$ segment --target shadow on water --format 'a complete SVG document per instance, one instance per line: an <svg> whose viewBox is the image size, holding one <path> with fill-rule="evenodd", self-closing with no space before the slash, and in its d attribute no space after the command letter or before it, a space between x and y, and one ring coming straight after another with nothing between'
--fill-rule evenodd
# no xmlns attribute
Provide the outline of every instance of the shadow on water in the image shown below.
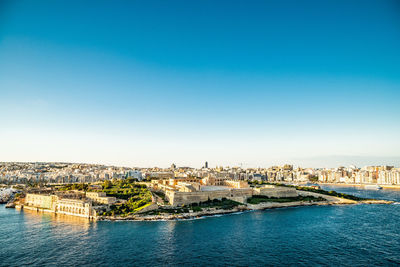
<svg viewBox="0 0 400 267"><path fill-rule="evenodd" d="M78 226L84 229L88 229L91 226L96 224L96 222L85 218L74 216L70 216L61 214L57 214L44 212L40 212L29 210L20 210L22 211L17 211L20 212L24 216L26 220L30 220L37 221L47 222L51 223L55 225L60 224Z"/></svg>

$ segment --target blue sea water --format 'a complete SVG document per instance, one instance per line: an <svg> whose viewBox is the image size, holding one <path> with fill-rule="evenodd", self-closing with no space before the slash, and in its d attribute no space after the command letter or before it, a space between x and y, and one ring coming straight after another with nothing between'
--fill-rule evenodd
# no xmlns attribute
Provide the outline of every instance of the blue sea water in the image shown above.
<svg viewBox="0 0 400 267"><path fill-rule="evenodd" d="M22 212L0 206L0 266L7 266L164 266L168 265L179 266L276 266L280 265L305 266L395 266L400 265L400 205L388 205L311 206L260 211L185 221L139 222L88 222L82 219L41 214L26 211ZM324 188L361 196L400 201L400 190L384 190L376 191L350 187L335 187Z"/></svg>

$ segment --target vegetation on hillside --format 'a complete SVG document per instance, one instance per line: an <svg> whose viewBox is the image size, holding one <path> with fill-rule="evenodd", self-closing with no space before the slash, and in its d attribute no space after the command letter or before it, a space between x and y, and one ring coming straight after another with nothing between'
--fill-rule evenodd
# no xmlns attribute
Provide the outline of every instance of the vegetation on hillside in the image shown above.
<svg viewBox="0 0 400 267"><path fill-rule="evenodd" d="M160 207L159 209L151 211L144 213L147 215L174 214L186 213L193 212L198 212L212 208L214 209L227 210L231 210L241 204L241 203L237 202L224 198L221 200L217 200L219 199L204 201L206 202L195 203L188 205L184 205L180 207Z"/></svg>
<svg viewBox="0 0 400 267"><path fill-rule="evenodd" d="M101 192L105 192L107 196L113 197L127 201L124 203L117 203L110 206L110 210L102 213L102 215L110 216L119 215L125 216L133 213L143 208L148 205L152 203L152 196L151 192L147 189L146 185L136 183L136 179L123 179L111 181L107 180L103 182L102 189L90 189L89 184L85 183L69 184L63 186L58 190L62 191L77 190L84 191Z"/></svg>
<svg viewBox="0 0 400 267"><path fill-rule="evenodd" d="M143 197L148 193L151 197L151 194L147 188L146 185L142 184L134 183L136 182L132 179L128 179L124 180L117 180L112 182L107 180L102 184L102 188L103 188L101 191L106 193L108 197L109 196L113 196L119 199L129 200L130 198L134 197L143 196Z"/></svg>
<svg viewBox="0 0 400 267"><path fill-rule="evenodd" d="M299 201L310 202L314 202L325 201L325 199L321 197L305 196L290 197L282 198L269 197L260 195L258 195L247 199L247 203L250 204L259 204L265 202L272 202L279 203L294 202Z"/></svg>
<svg viewBox="0 0 400 267"><path fill-rule="evenodd" d="M152 203L152 195L145 185L135 183L134 179L127 179L125 180L118 180L113 182L109 181L105 181L103 184L103 188L101 191L106 193L108 197L109 196L113 196L119 199L127 200L122 204L111 205L110 210L102 214L108 216L120 215L125 216L133 213L143 208L148 205Z"/></svg>
<svg viewBox="0 0 400 267"><path fill-rule="evenodd" d="M356 201L366 200L366 199L343 193L339 193L335 191L331 190L332 191L327 191L322 189L318 189L307 186L296 186L279 183L263 182L265 181L261 182L253 182L252 181L251 186L264 185L272 185L288 187L293 187L297 189L298 190L305 191L322 194L325 195L333 196Z"/></svg>
<svg viewBox="0 0 400 267"><path fill-rule="evenodd" d="M306 191L327 195L338 197L346 199L355 200L355 201L366 200L363 198L357 197L352 195L341 193L339 193L335 191L328 191L320 189L317 189L305 186L297 186L295 187L297 190Z"/></svg>
<svg viewBox="0 0 400 267"><path fill-rule="evenodd" d="M89 185L86 183L76 183L72 184L66 184L62 186L62 187L57 190L61 191L66 191L75 190L84 191L88 191Z"/></svg>

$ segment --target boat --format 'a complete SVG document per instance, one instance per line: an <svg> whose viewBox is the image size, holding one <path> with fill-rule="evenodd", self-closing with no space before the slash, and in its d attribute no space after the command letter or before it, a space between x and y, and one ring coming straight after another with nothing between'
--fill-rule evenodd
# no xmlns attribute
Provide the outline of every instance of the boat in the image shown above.
<svg viewBox="0 0 400 267"><path fill-rule="evenodd" d="M382 188L382 187L376 184L372 184L370 185L364 185L365 190L366 189L375 190L381 190Z"/></svg>

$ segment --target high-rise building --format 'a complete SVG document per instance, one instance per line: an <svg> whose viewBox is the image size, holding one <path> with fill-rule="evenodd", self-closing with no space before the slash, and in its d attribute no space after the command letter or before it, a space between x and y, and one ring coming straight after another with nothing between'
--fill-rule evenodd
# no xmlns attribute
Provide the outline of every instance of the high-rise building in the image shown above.
<svg viewBox="0 0 400 267"><path fill-rule="evenodd" d="M208 168L208 162L206 160L205 165L205 166L203 167Z"/></svg>

